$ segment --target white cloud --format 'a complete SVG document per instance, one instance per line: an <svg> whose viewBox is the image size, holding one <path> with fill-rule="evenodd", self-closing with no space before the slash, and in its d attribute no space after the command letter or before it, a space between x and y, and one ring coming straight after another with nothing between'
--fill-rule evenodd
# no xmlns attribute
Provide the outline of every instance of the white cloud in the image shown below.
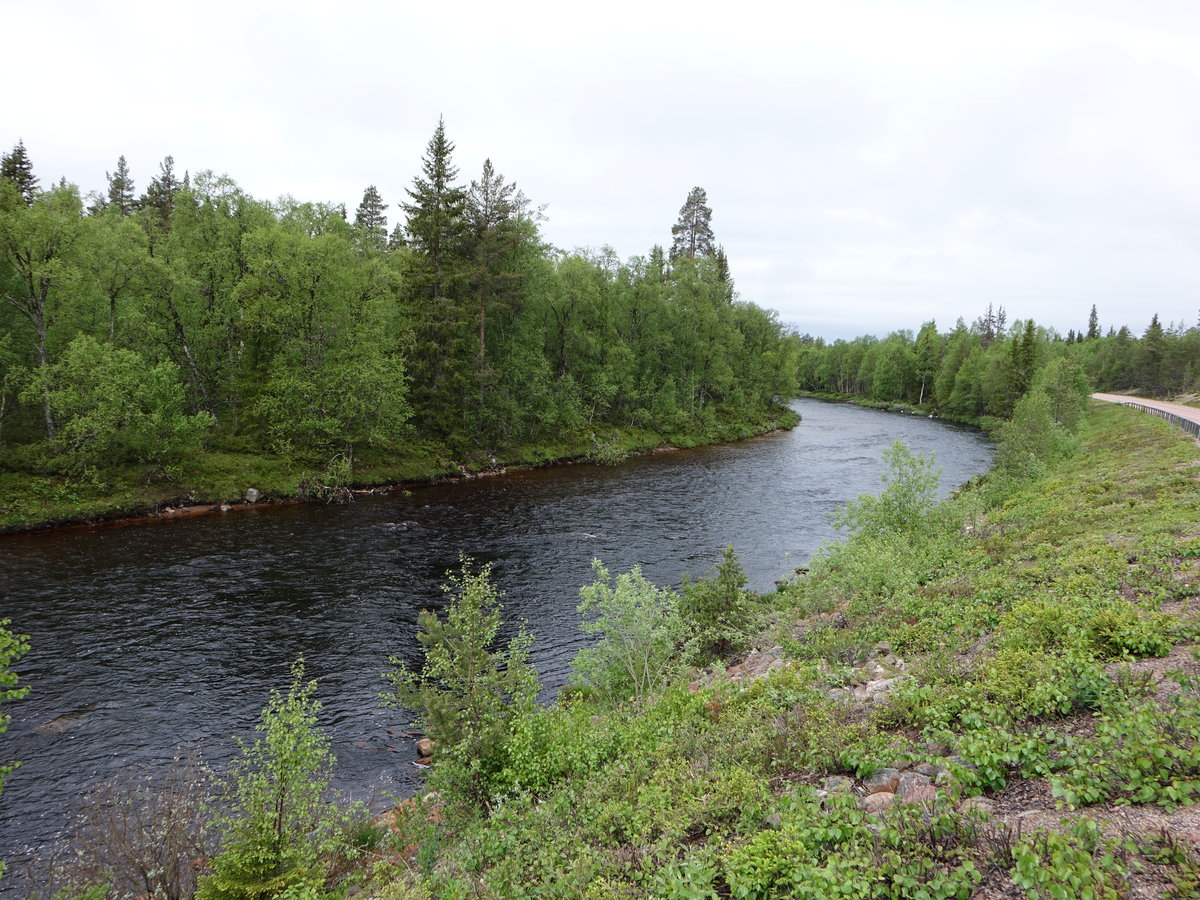
<svg viewBox="0 0 1200 900"><path fill-rule="evenodd" d="M1139 332L1154 310L1166 321L1196 318L1200 191L1200 6L1182 2L1099 0L987 2L870 2L618 3L595 7L545 3L424 5L387 3L89 3L76 0L6 12L10 31L32 37L6 47L9 70L24 73L0 123L0 147L24 139L44 183L62 176L95 190L123 152L140 187L169 153L181 168L226 171L254 194L357 204L367 183L379 186L394 218L438 116L444 114L463 178L473 178L486 155L550 213L546 236L561 247L611 245L625 257L663 242L690 187L705 186L742 295L817 333L846 336L977 316L990 301L1063 330L1083 324L1094 301L1104 322L1127 322Z"/></svg>

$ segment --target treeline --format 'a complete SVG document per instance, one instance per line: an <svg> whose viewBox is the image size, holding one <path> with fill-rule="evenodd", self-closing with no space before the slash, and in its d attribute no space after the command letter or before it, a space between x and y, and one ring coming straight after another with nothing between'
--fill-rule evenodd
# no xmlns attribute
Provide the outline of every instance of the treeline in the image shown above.
<svg viewBox="0 0 1200 900"><path fill-rule="evenodd" d="M1137 389L1151 395L1171 395L1200 389L1200 327L1186 328L1181 324L1163 328L1156 314L1140 339L1125 326L1102 335L1094 306L1087 331L1070 332L1066 338L1027 319L1008 325L1005 310L990 308L969 326L960 318L951 332L940 333L934 320L925 323L915 336L908 330L894 332L881 339L873 336L830 342L804 335L799 355L798 379L800 390L866 397L876 401L927 406L952 419L975 422L988 418L1006 419L1038 378L1062 381L1085 377L1099 390Z"/></svg>
<svg viewBox="0 0 1200 900"><path fill-rule="evenodd" d="M86 197L65 181L43 190L21 142L0 163L0 455L8 467L73 473L128 462L162 462L203 442L259 452L353 457L365 446L393 450L411 441L434 440L463 457L607 426L651 428L660 433L702 433L717 421L760 414L795 389L796 338L788 338L773 314L736 298L724 254L714 242L704 191L693 189L675 227L673 246L622 262L611 251L566 253L547 245L539 231L539 211L486 160L477 180L461 180L440 121L394 227L388 231L387 205L372 185L353 216L335 204L255 199L228 178L207 172L178 177L170 156L140 196L123 156L108 177L108 193Z"/></svg>

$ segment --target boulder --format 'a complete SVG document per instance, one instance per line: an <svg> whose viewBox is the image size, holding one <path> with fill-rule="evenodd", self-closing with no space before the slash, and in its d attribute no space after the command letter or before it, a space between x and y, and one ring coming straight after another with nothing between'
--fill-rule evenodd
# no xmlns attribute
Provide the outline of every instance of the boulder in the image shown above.
<svg viewBox="0 0 1200 900"><path fill-rule="evenodd" d="M901 780L901 773L894 768L888 767L879 770L867 778L863 780L863 787L868 795L881 792L895 793Z"/></svg>
<svg viewBox="0 0 1200 900"><path fill-rule="evenodd" d="M434 746L434 742L426 736L417 741L417 752L420 757L431 757L433 754Z"/></svg>
<svg viewBox="0 0 1200 900"><path fill-rule="evenodd" d="M252 504L256 503L261 498L262 494L258 489L251 487L245 491L244 496L245 501Z"/></svg>
<svg viewBox="0 0 1200 900"><path fill-rule="evenodd" d="M876 792L864 797L860 804L860 808L867 812L868 814L877 815L891 808L895 802L896 798L895 794L891 792Z"/></svg>
<svg viewBox="0 0 1200 900"><path fill-rule="evenodd" d="M919 803L930 805L936 800L937 792L929 777L916 772L909 772L901 775L896 791L896 797L900 802L909 803Z"/></svg>

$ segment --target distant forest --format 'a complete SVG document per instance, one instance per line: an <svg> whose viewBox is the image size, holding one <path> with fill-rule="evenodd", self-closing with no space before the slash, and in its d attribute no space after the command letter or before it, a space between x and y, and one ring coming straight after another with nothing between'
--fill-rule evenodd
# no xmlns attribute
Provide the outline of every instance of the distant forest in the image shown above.
<svg viewBox="0 0 1200 900"><path fill-rule="evenodd" d="M122 156L103 193L86 196L66 180L43 188L22 141L0 160L0 459L10 469L69 473L128 462L168 460L204 442L253 452L354 457L363 447L396 448L413 441L432 440L464 457L604 426L704 434L715 422L759 415L795 391L799 343L770 312L738 299L702 188L692 189L673 228L671 245L622 262L611 250L566 252L549 246L539 231L540 210L486 160L473 180L460 177L440 121L390 230L385 199L370 185L353 214L336 204L253 198L227 177L207 172L179 175L170 156L140 192Z"/></svg>
<svg viewBox="0 0 1200 900"><path fill-rule="evenodd" d="M1182 323L1163 327L1155 314L1139 339L1125 326L1102 331L1096 307L1092 307L1087 326L1064 337L1029 320L1008 324L1005 310L990 308L969 326L960 318L951 332L940 333L934 320L925 323L916 334L902 329L881 339L871 336L828 342L808 335L802 336L798 367L798 386L805 391L862 396L881 402L896 402L925 406L956 420L970 422L1007 418L1045 368L1053 368L1052 380L1085 378L1092 389L1114 391L1133 389L1148 395L1165 396L1200 390L1200 326L1185 327Z"/></svg>

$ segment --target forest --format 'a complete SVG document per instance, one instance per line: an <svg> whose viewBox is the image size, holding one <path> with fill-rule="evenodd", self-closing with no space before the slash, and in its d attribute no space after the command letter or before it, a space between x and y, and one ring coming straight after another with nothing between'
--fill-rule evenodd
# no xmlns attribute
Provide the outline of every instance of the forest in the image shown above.
<svg viewBox="0 0 1200 900"><path fill-rule="evenodd" d="M104 483L123 467L138 467L139 477L171 481L176 461L222 452L269 456L351 481L365 453L386 459L433 447L456 463L478 468L518 448L589 436L599 456L607 449L602 435L636 428L695 442L743 433L754 424L787 414L778 401L794 392L798 343L771 313L738 298L702 187L688 193L670 244L622 262L610 249L565 251L548 245L538 229L543 213L486 159L476 179L461 178L440 120L389 231L386 202L372 185L353 214L337 203L254 199L226 175L179 173L169 155L140 195L123 156L108 177L108 192L86 196L65 180L43 188L22 142L0 162L0 471Z"/></svg>
<svg viewBox="0 0 1200 900"><path fill-rule="evenodd" d="M871 335L830 342L807 335L801 338L797 376L801 391L856 396L883 403L900 403L928 407L953 420L979 424L1010 418L1017 402L1040 375L1051 382L1086 379L1096 391L1136 390L1144 396L1170 396L1200 390L1200 325L1170 324L1164 328L1155 314L1139 339L1125 325L1102 332L1097 310L1093 304L1086 329L1070 330L1065 338L1029 319L1008 324L1005 309L992 307L968 326L960 316L951 332L940 333L934 320L924 323L914 337L910 330L896 331L881 339Z"/></svg>

